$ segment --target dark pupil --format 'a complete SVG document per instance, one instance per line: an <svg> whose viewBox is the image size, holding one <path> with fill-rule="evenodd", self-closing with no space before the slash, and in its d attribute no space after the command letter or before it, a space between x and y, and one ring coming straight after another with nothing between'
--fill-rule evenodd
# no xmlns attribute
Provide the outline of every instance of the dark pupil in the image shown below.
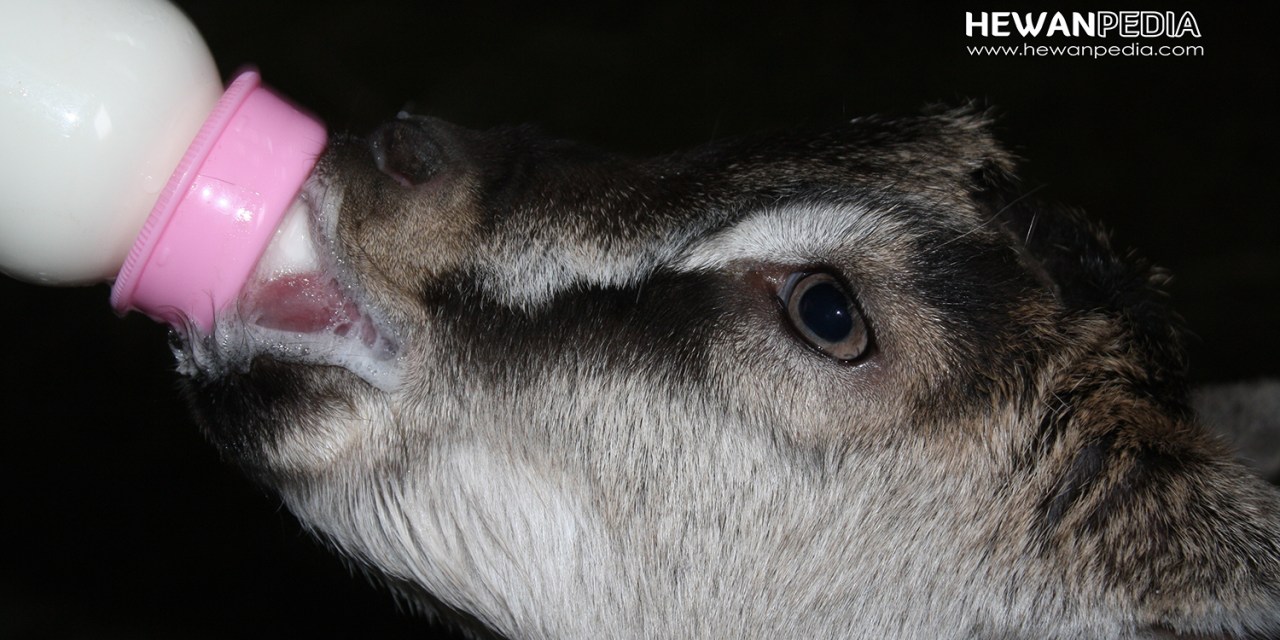
<svg viewBox="0 0 1280 640"><path fill-rule="evenodd" d="M798 306L798 313L801 319L814 334L823 340L833 343L839 342L848 336L852 330L854 323L850 312L848 299L842 291L832 283L817 283L804 292Z"/></svg>

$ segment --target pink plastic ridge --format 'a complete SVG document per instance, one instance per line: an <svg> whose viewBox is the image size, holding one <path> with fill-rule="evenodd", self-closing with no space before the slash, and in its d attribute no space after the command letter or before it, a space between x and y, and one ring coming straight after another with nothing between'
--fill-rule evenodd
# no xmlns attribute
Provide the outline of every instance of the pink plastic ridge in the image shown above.
<svg viewBox="0 0 1280 640"><path fill-rule="evenodd" d="M250 69L239 74L216 105L168 181L134 243L112 289L111 301L118 314L137 309L155 320L180 328L194 328L206 333L212 330L216 314L236 299L266 249L279 223L309 176L328 139L324 125L263 86L259 73Z"/></svg>

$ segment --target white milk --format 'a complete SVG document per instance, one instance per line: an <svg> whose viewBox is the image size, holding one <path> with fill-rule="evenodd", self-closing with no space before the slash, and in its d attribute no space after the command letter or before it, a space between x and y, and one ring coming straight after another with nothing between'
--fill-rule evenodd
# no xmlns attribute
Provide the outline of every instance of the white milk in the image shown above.
<svg viewBox="0 0 1280 640"><path fill-rule="evenodd" d="M86 284L114 279L158 195L224 89L200 35L180 11L162 0L0 0L0 272L39 284Z"/></svg>

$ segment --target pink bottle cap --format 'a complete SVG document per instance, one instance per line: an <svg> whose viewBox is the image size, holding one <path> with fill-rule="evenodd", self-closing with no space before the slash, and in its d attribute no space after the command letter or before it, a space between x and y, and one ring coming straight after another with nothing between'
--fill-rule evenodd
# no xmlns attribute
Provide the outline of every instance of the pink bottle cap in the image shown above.
<svg viewBox="0 0 1280 640"><path fill-rule="evenodd" d="M236 299L268 246L278 225L310 174L328 139L325 126L261 85L260 75L251 69L240 74L221 97L167 183L135 241L113 287L110 301L119 314L136 308L153 319L177 327L193 326L206 333L212 330L216 314Z"/></svg>

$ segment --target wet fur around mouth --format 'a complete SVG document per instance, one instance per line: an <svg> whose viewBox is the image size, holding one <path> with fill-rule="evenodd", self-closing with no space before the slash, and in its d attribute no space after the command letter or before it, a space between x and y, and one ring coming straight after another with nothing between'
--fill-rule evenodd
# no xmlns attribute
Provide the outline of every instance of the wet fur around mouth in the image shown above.
<svg viewBox="0 0 1280 640"><path fill-rule="evenodd" d="M322 162L333 250L351 278L403 340L403 374L392 388L379 388L336 366L263 355L239 372L192 376L188 391L202 426L226 456L277 492L296 515L338 551L426 606L456 610L504 637L1242 637L1280 634L1280 498L1215 439L1190 406L1179 320L1163 298L1164 273L1122 249L1080 212L1030 198L1015 177L1015 159L993 139L986 113L963 108L736 139L651 159L633 160L517 127L477 133L429 118L403 115L365 139L339 138ZM791 273L829 273L870 328L867 356L841 363L799 338L775 285Z"/></svg>

